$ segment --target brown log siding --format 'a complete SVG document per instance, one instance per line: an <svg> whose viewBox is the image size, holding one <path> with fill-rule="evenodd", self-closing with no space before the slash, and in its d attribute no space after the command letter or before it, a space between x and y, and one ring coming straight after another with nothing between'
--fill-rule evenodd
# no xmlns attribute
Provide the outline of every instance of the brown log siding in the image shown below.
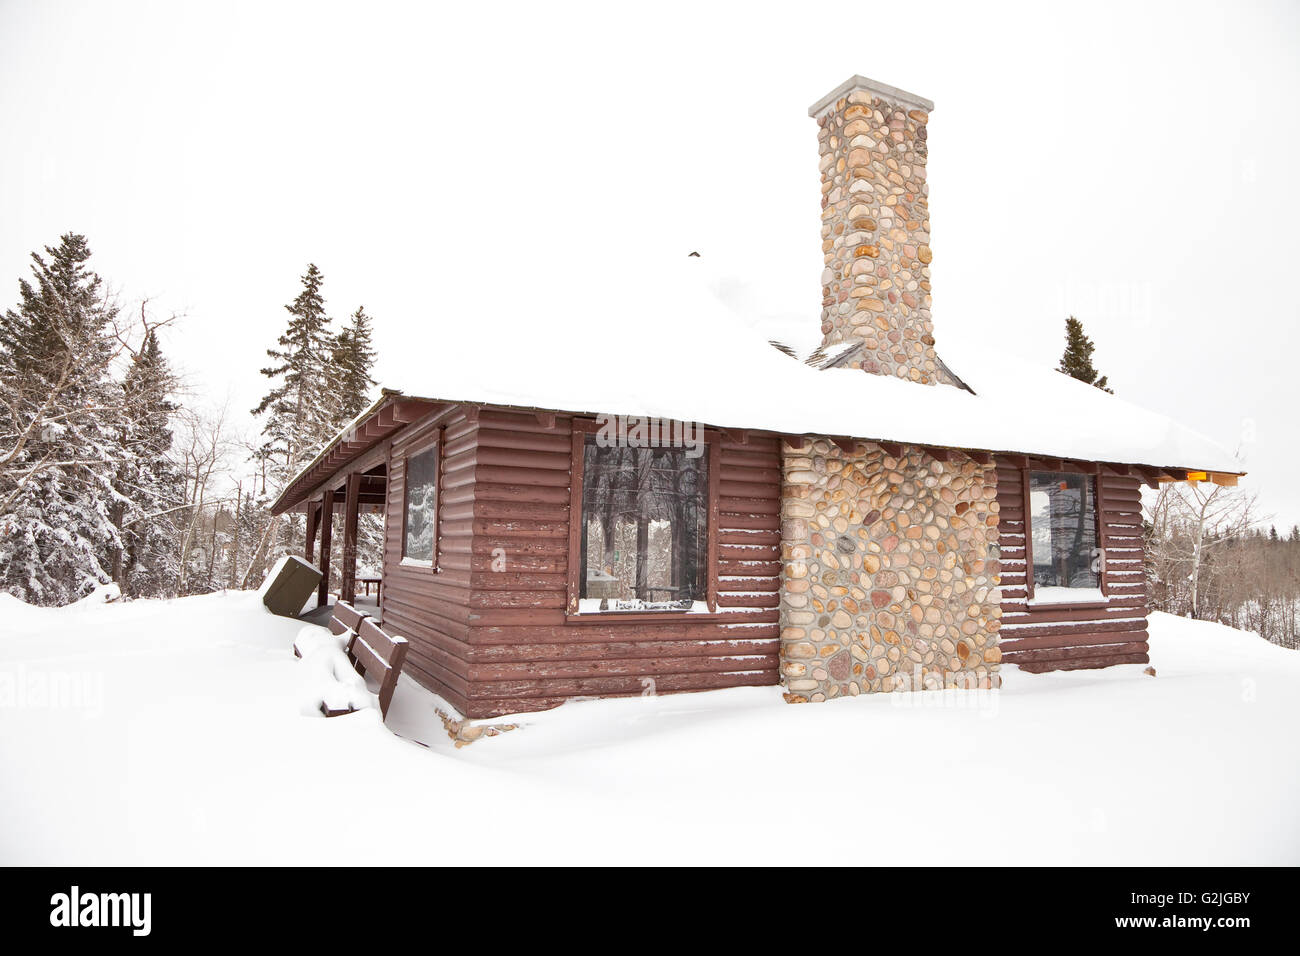
<svg viewBox="0 0 1300 956"><path fill-rule="evenodd" d="M718 614L691 619L676 615L659 620L573 619L566 615L569 549L569 503L572 449L572 418L483 409L469 418L463 409L445 418L438 571L401 566L401 514L404 491L403 450L415 447L434 422L416 423L394 443L390 468L383 616L386 627L412 641L407 671L471 718L553 707L574 696L642 694L652 681L656 693L778 683L778 626L780 465L775 435L721 436L718 446ZM505 570L493 570L494 556L504 558Z"/></svg>
<svg viewBox="0 0 1300 956"><path fill-rule="evenodd" d="M1028 607L1027 599L1025 470L1062 471L1086 471L1084 467L1068 463L1042 463L1029 458L1027 469L1014 457L998 456L999 537L1002 569L1000 646L1003 660L1029 671L1102 667L1120 663L1148 663L1147 606L1143 568L1143 544L1139 478L1107 474L1104 467L1096 477L1099 542L1107 556L1101 587L1108 600L1103 604L1073 607Z"/></svg>
<svg viewBox="0 0 1300 956"><path fill-rule="evenodd" d="M652 680L655 693L779 683L780 459L776 435L722 433L718 441L717 614L688 618L678 615L658 619L567 616L572 418L457 406L439 410L404 429L392 442L388 468L382 621L391 632L409 638L406 672L471 718L553 707L574 696L641 695ZM1026 605L1024 469L1015 456L997 456L1003 659L1034 671L1147 661L1139 478L1098 474L1099 532L1108 556L1103 582L1106 604L1072 608L1030 608ZM436 569L401 565L406 456L441 435ZM1030 461L1030 470L1082 470L1078 466ZM492 570L496 557L504 557L506 570Z"/></svg>
<svg viewBox="0 0 1300 956"><path fill-rule="evenodd" d="M470 535L465 524L474 507L473 460L472 452L476 427L461 408L437 412L408 427L394 439L389 456L382 596L382 617L385 629L410 641L404 671L458 707L467 699L469 688L468 651L471 593L467 562L460 556L469 550ZM435 540L436 569L402 565L406 455L421 449L440 433L443 446L439 463L439 526Z"/></svg>

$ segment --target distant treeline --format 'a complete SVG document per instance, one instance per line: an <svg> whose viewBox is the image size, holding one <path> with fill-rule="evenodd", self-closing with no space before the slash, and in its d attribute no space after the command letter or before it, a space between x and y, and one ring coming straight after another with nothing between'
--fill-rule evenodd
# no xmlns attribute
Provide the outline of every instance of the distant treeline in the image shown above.
<svg viewBox="0 0 1300 956"><path fill-rule="evenodd" d="M1255 632L1271 642L1290 648L1300 647L1300 527L1281 534L1273 527L1262 528L1254 518L1254 499L1238 490L1202 483L1165 486L1148 512L1146 529L1148 586L1152 608L1188 617L1214 621Z"/></svg>

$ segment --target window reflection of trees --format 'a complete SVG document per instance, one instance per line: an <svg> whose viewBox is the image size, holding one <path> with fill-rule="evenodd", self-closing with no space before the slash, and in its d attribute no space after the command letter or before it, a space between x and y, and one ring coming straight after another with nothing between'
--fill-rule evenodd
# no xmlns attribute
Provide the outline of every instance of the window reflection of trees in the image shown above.
<svg viewBox="0 0 1300 956"><path fill-rule="evenodd" d="M1035 587L1060 587L1093 588L1098 586L1098 575L1092 569L1093 552L1096 547L1095 494L1092 477L1082 474L1033 472L1030 476L1031 537Z"/></svg>
<svg viewBox="0 0 1300 956"><path fill-rule="evenodd" d="M581 597L627 602L651 608L688 608L693 601L705 598L707 543L707 456L690 457L684 448L601 447L591 435L585 443L583 465L583 538Z"/></svg>
<svg viewBox="0 0 1300 956"><path fill-rule="evenodd" d="M408 459L406 473L406 531L404 556L411 559L433 561L434 547L436 492L436 449L430 449Z"/></svg>

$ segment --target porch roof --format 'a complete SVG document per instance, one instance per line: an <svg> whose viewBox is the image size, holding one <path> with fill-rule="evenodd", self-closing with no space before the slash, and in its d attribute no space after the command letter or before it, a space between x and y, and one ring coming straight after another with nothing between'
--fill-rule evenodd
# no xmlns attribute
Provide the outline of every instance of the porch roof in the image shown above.
<svg viewBox="0 0 1300 956"><path fill-rule="evenodd" d="M431 402L409 398L386 388L377 399L334 437L286 486L273 505L273 513L280 514L303 502L324 482L344 469L351 470L352 464L369 450L424 414Z"/></svg>

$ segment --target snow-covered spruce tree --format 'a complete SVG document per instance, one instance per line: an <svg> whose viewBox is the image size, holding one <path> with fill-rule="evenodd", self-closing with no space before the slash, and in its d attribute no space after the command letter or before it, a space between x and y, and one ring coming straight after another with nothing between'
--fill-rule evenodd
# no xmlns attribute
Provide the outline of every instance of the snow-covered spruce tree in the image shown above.
<svg viewBox="0 0 1300 956"><path fill-rule="evenodd" d="M173 437L171 418L179 406L170 399L176 383L154 331L150 330L132 359L122 386L125 412L120 427L121 457L116 471L115 486L120 497L115 506L120 516L116 523L121 531L121 547L113 551L112 574L125 593L133 597L172 596L178 576L179 534L177 524L184 502L183 475L170 456Z"/></svg>
<svg viewBox="0 0 1300 956"><path fill-rule="evenodd" d="M1114 394L1107 384L1107 377L1099 374L1092 364L1092 356L1095 346L1091 339L1085 334L1081 321L1070 315L1066 320L1066 346L1057 370L1071 377L1096 387L1108 393Z"/></svg>
<svg viewBox="0 0 1300 956"><path fill-rule="evenodd" d="M336 335L333 351L332 381L337 393L334 427L336 431L344 427L370 405L370 391L377 382L370 377L376 355L372 343L372 319L361 306L350 316L349 324Z"/></svg>
<svg viewBox="0 0 1300 956"><path fill-rule="evenodd" d="M59 245L32 255L33 281L20 280L20 304L0 317L0 517L0 588L32 604L57 605L72 602L109 578L102 559L121 543L108 511L117 498L112 483L117 425L122 405L120 391L109 376L119 345L115 324L117 309L101 288L101 279L85 265L92 254L84 237L70 233L62 236Z"/></svg>
<svg viewBox="0 0 1300 956"><path fill-rule="evenodd" d="M266 417L262 432L266 439L266 450L272 462L270 481L277 489L300 468L330 433L335 403L331 394L327 363L332 355L334 343L321 292L323 276L313 263L301 279L303 288L293 302L285 306L290 315L286 330L278 337L278 347L266 350L274 364L261 370L274 384L251 414Z"/></svg>
<svg viewBox="0 0 1300 956"><path fill-rule="evenodd" d="M310 264L301 279L302 289L292 303L285 306L290 316L287 327L277 340L278 347L266 350L274 364L260 370L274 384L251 414L265 417L262 433L266 441L258 452L268 460L267 499L272 499L332 435L338 401L332 390L329 364L335 344L321 291L323 276L315 264ZM293 550L301 537L300 523L292 518L287 522L270 522L257 549L259 554L278 548Z"/></svg>
<svg viewBox="0 0 1300 956"><path fill-rule="evenodd" d="M361 306L350 317L349 322L335 338L331 375L337 403L334 426L335 433L345 427L371 404L370 391L377 382L370 376L376 355L372 345L372 319ZM359 577L379 574L384 543L384 519L381 513L361 513L358 520L357 539L357 573ZM338 558L332 579L341 580L341 558L342 538L340 534L336 539Z"/></svg>

